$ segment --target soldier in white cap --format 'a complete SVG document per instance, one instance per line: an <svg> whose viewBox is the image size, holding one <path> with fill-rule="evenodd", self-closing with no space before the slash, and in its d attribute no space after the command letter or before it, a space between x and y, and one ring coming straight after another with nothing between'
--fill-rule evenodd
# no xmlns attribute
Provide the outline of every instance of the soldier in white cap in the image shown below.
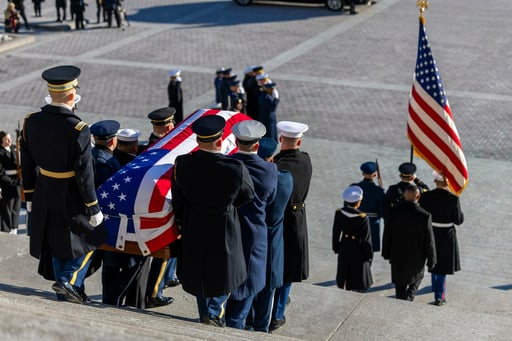
<svg viewBox="0 0 512 341"><path fill-rule="evenodd" d="M286 321L284 313L292 282L301 282L309 277L309 257L307 224L305 202L309 189L312 173L312 164L308 154L300 150L303 134L309 127L303 123L288 121L281 121L276 124L280 134L281 151L275 156L274 160L279 170L289 170L293 177L293 190L285 212L283 233L284 241L284 267L283 286L277 289L275 294L274 307L270 330L274 330L283 325Z"/></svg>
<svg viewBox="0 0 512 341"><path fill-rule="evenodd" d="M139 146L138 142L141 132L138 130L124 128L126 129L120 129L117 133L117 147L114 151L114 155L122 166L123 166L132 161L137 155Z"/></svg>
<svg viewBox="0 0 512 341"><path fill-rule="evenodd" d="M231 293L226 309L226 325L233 328L244 329L246 319L250 311L254 298L265 286L267 254L267 236L266 209L274 200L276 193L278 171L276 165L265 161L258 156L259 141L264 135L266 130L263 124L254 120L247 120L236 124L232 128L232 132L236 137L238 152L231 157L242 162L248 170L254 184L254 190L255 194L253 200L237 209L241 227L242 243L247 271L247 279L243 284Z"/></svg>
<svg viewBox="0 0 512 341"><path fill-rule="evenodd" d="M373 256L372 243L368 216L358 209L361 204L363 197L363 191L359 186L353 185L345 189L342 195L344 203L343 207L336 210L334 218L332 240L332 248L334 252L338 257L336 280L337 285L340 289L353 290L364 292L373 284L373 280L370 267Z"/></svg>
<svg viewBox="0 0 512 341"><path fill-rule="evenodd" d="M168 92L169 104L168 106L176 109L174 117L176 124L183 120L183 94L181 85L182 83L181 70L175 69L169 72L170 79L167 90Z"/></svg>

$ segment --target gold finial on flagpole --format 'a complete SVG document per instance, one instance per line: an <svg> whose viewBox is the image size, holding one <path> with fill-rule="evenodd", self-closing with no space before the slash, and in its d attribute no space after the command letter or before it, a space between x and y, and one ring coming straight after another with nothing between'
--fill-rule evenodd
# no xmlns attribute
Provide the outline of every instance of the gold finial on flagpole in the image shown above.
<svg viewBox="0 0 512 341"><path fill-rule="evenodd" d="M425 24L425 19L423 15L424 11L428 8L428 0L418 0L417 3L417 7L419 7L420 12L420 16L419 18L422 23Z"/></svg>

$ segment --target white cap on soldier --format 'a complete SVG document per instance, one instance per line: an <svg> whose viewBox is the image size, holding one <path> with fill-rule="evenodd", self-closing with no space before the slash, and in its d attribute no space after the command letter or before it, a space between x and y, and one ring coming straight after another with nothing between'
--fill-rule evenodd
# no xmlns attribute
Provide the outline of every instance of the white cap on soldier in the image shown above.
<svg viewBox="0 0 512 341"><path fill-rule="evenodd" d="M119 129L117 133L117 137L119 141L129 142L133 142L138 141L138 139L141 134L142 133L138 130L132 129Z"/></svg>
<svg viewBox="0 0 512 341"><path fill-rule="evenodd" d="M302 123L289 121L281 121L277 123L277 127L280 132L281 135L285 137L292 138L300 138L302 137L304 132L305 132L309 129L308 125Z"/></svg>

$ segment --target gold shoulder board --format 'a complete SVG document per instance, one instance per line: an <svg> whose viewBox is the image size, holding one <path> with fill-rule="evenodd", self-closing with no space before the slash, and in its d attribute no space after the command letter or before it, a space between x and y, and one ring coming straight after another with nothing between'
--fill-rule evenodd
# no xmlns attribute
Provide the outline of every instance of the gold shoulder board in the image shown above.
<svg viewBox="0 0 512 341"><path fill-rule="evenodd" d="M25 116L25 120L29 118L29 117L35 113L36 112L31 112L33 113L30 113Z"/></svg>
<svg viewBox="0 0 512 341"><path fill-rule="evenodd" d="M366 213L361 213L358 215L362 218L365 218L366 217Z"/></svg>
<svg viewBox="0 0 512 341"><path fill-rule="evenodd" d="M341 212L341 208L337 208L336 211L337 212Z"/></svg>
<svg viewBox="0 0 512 341"><path fill-rule="evenodd" d="M81 131L86 125L87 127L87 123L83 121L80 121L74 128L79 131Z"/></svg>

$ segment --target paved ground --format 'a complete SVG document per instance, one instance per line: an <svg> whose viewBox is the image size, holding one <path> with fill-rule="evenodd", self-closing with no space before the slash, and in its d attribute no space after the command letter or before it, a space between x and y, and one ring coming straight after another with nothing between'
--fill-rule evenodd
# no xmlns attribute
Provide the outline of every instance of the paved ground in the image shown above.
<svg viewBox="0 0 512 341"><path fill-rule="evenodd" d="M263 64L278 86L282 98L277 118L302 121L311 125L303 148L311 153L314 164L314 177L310 196L307 203L310 232L311 276L307 283L333 287L335 258L329 248L333 212L341 203L339 198L343 187L359 178L358 164L379 157L386 187L397 180L397 165L409 158L408 142L405 133L408 97L416 55L418 10L410 0L383 0L371 7L359 6L360 15L353 16L331 12L322 7L258 4L247 7L236 6L232 1L179 1L147 0L127 2L130 26L124 30L104 28L105 24L90 24L84 31L50 31L37 28L32 32L21 31L18 36L36 41L0 54L0 128L14 133L17 121L44 104L45 86L40 74L46 67L70 62L82 68L79 111L83 119L91 123L99 119L113 118L119 120L123 126L141 129L147 137L151 131L145 114L166 104L167 71L173 68L182 68L186 113L213 102L213 71L221 65L233 67L241 78L243 69L250 64ZM512 127L511 104L512 72L508 13L505 0L489 2L454 0L450 2L432 2L426 13L428 34L452 108L468 162L470 182L461 199L467 222L458 230L463 271L448 279L450 306L476 312L511 315L512 268L509 264L512 257L511 212L512 193L501 185L512 173L512 140L507 136ZM390 296L389 266L377 256L373 268L375 284L369 296ZM45 2L39 24L51 28L56 26L53 3ZM423 161L418 161L420 177L430 183L430 171ZM428 281L423 281L423 303L429 303ZM94 21L95 9L92 2L85 15Z"/></svg>

